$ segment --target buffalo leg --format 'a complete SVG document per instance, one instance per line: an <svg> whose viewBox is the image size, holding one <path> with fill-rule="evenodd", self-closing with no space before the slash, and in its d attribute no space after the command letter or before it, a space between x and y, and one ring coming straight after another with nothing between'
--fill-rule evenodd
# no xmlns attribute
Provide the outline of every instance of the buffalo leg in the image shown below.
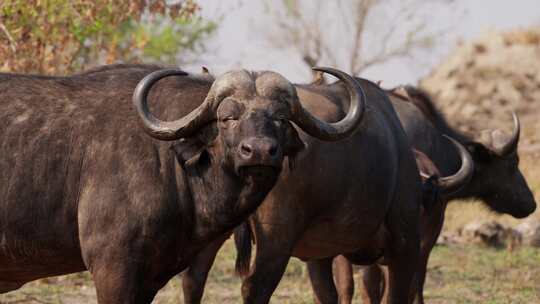
<svg viewBox="0 0 540 304"><path fill-rule="evenodd" d="M337 292L334 284L332 272L332 258L328 258L319 260L309 261L307 264L309 275L313 290L315 294L315 302L318 304L332 304L337 303Z"/></svg>
<svg viewBox="0 0 540 304"><path fill-rule="evenodd" d="M230 236L227 233L224 237L214 241L206 247L197 255L189 266L189 268L182 273L182 283L184 299L184 303L189 304L195 304L200 303L204 292L204 289L208 274L214 262L216 256L219 250L225 241Z"/></svg>
<svg viewBox="0 0 540 304"><path fill-rule="evenodd" d="M425 281L429 256L421 256L419 265L415 278L414 287L413 285L414 290L412 292L414 296L414 303L420 304L424 304L423 292L423 288Z"/></svg>
<svg viewBox="0 0 540 304"><path fill-rule="evenodd" d="M278 237L278 231L274 230L278 226L263 225L256 222L253 226L255 230L254 234L256 242L256 255L251 269L248 275L244 278L242 286L242 294L244 303L256 304L263 304L268 303L274 291L283 275L291 255L292 249L297 239L290 236L297 235L290 229L288 238L282 238Z"/></svg>
<svg viewBox="0 0 540 304"><path fill-rule="evenodd" d="M149 288L149 284L145 284L145 277L147 277L142 269L144 269L143 265L127 264L122 262L116 263L112 263L108 261L93 267L92 275L94 280L97 294L97 299L99 304L146 304L151 303L160 287L155 289Z"/></svg>
<svg viewBox="0 0 540 304"><path fill-rule="evenodd" d="M373 264L373 265L363 267L362 280L360 284L360 290L362 301L362 303L367 303L372 304L381 303L384 291L384 283L385 279L383 270L381 266Z"/></svg>
<svg viewBox="0 0 540 304"><path fill-rule="evenodd" d="M334 260L334 272L339 302L341 304L351 304L352 302L354 291L354 283L352 263L348 259L342 255L338 255Z"/></svg>
<svg viewBox="0 0 540 304"><path fill-rule="evenodd" d="M398 303L409 303L410 294L412 281L413 281L417 263L418 261L418 253L414 254L404 253L400 256L393 256L389 259L388 266L388 296L387 303L395 304Z"/></svg>
<svg viewBox="0 0 540 304"><path fill-rule="evenodd" d="M253 304L268 303L284 272L288 263L290 256L281 254L279 255L265 255L256 256L256 258L253 269L249 276L243 281L242 288L242 295L245 303Z"/></svg>
<svg viewBox="0 0 540 304"><path fill-rule="evenodd" d="M416 275L416 280L413 291L415 298L415 303L424 304L423 291L427 272L427 268L430 254L441 232L444 222L444 214L446 207L446 203L442 202L440 208L442 208L437 210L423 222L422 233L423 231L422 240L422 245L420 255L420 259Z"/></svg>
<svg viewBox="0 0 540 304"><path fill-rule="evenodd" d="M390 245L389 251L385 258L388 262L388 284L386 287L387 303L392 304L402 303L405 304L412 300L411 295L411 289L414 276L416 272L419 259L420 243L418 230L414 231L409 230L401 240L397 240L393 237L394 242L393 246ZM417 226L410 222L409 223L412 227Z"/></svg>

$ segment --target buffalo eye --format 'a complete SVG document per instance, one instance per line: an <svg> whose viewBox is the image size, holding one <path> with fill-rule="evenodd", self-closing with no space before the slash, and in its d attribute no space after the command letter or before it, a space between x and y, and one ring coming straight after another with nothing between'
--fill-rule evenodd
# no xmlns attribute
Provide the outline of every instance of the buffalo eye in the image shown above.
<svg viewBox="0 0 540 304"><path fill-rule="evenodd" d="M224 116L226 117L222 117L221 120L221 121L225 122L232 121L236 121L239 119L235 116Z"/></svg>
<svg viewBox="0 0 540 304"><path fill-rule="evenodd" d="M218 117L221 122L234 122L238 120L244 110L244 107L237 102L231 98L226 98L226 99L222 101L218 110Z"/></svg>
<svg viewBox="0 0 540 304"><path fill-rule="evenodd" d="M288 116L285 111L281 108L279 108L274 112L270 114L270 117L276 126L279 126L285 123L289 120L288 117Z"/></svg>
<svg viewBox="0 0 540 304"><path fill-rule="evenodd" d="M274 126L279 128L285 124L285 123L289 120L285 118L287 117L281 116L275 116L271 118L274 125Z"/></svg>
<svg viewBox="0 0 540 304"><path fill-rule="evenodd" d="M229 128L235 128L238 123L238 121L239 117L235 115L226 115L219 118L219 119L223 127L228 129Z"/></svg>

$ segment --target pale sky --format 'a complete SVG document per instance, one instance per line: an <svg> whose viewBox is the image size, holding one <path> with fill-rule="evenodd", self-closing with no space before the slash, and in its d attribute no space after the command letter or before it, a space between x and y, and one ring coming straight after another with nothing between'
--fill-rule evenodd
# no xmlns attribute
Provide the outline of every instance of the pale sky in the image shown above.
<svg viewBox="0 0 540 304"><path fill-rule="evenodd" d="M530 26L540 26L540 0L455 0L450 8L442 6L429 12L431 18L428 27L436 29L447 29L434 48L428 52L424 52L411 59L398 59L366 70L361 76L375 81L380 80L387 86L409 83L414 84L454 49L458 39L469 40L488 30L511 29ZM186 67L190 71L199 73L201 64L208 66L213 74L219 74L232 69L244 68L252 70L272 70L280 73L292 81L301 83L311 81L310 71L302 62L297 52L290 48L270 48L260 33L270 19L264 12L262 0L199 0L203 15L212 18L218 15L223 15L217 32L209 44L209 54L201 58L201 63ZM336 49L341 46L336 42ZM427 4L432 1L425 0Z"/></svg>

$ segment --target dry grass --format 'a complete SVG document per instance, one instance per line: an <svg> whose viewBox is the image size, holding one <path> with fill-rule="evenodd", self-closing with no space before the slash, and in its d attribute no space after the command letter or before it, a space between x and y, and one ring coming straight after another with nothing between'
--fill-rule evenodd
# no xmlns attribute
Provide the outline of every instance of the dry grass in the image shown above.
<svg viewBox="0 0 540 304"><path fill-rule="evenodd" d="M465 247L437 247L432 256L426 288L426 298L429 303L540 303L540 249L521 248L512 252L471 246ZM0 296L0 303L48 303L52 304L69 303L95 303L95 294L92 283L87 273L83 273L35 282L28 284L20 290ZM217 259L208 282L203 303L220 304L240 303L240 280L233 276L233 268L234 250L231 242L227 242ZM292 259L285 275L272 299L272 303L313 303L311 290L304 264L296 259ZM174 278L158 295L154 303L166 304L171 303L183 303L180 278ZM358 271L355 275L357 282L360 275ZM355 303L361 303L356 294Z"/></svg>
<svg viewBox="0 0 540 304"><path fill-rule="evenodd" d="M524 247L513 251L500 250L475 246L453 246L451 247L436 247L430 261L425 295L429 303L540 303L540 249ZM19 290L6 294L0 295L0 303L48 303L52 304L69 303L95 303L95 290L87 272L73 275L46 279L30 283ZM220 252L209 278L203 303L219 304L240 303L240 280L233 275L235 252L231 242L227 242L225 246ZM311 289L304 264L296 259L291 259L285 275L272 298L272 303L313 303ZM453 231L472 221L493 219L511 225L520 222L508 216L499 216L487 210L482 204L475 202L457 202L450 205L447 212L445 230ZM182 303L181 280L175 277L157 296L154 303ZM529 159L522 162L522 167L531 187L535 190L537 201L540 201L540 170L531 170L539 159ZM540 219L540 209L532 216ZM357 282L360 275L357 271L355 275ZM355 303L361 303L357 294Z"/></svg>

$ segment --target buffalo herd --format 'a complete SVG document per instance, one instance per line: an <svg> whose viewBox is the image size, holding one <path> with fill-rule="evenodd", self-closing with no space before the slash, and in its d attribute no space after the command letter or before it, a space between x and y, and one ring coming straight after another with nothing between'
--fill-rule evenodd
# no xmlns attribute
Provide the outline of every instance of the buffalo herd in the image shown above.
<svg viewBox="0 0 540 304"><path fill-rule="evenodd" d="M536 202L518 166L519 118L513 113L514 128L509 137L498 136L498 129L478 142L450 127L427 93L410 85L385 91L379 85L332 68L313 68L338 78L334 83L294 84L275 72L237 70L215 77L207 72L195 76L176 68L137 64L108 65L66 77L0 73L0 288L0 293L16 290L28 282L46 277L89 270L95 283L98 303L150 303L169 279L182 272L184 303L201 303L206 277L222 244L233 234L237 250L236 270L242 278L243 303L268 303L292 256L306 261L316 303L351 303L354 290L352 264L363 265L361 288L363 303L424 303L423 288L429 255L441 231L448 201L459 198L477 198L494 211L522 219L536 210ZM257 246L252 259L253 244Z"/></svg>

